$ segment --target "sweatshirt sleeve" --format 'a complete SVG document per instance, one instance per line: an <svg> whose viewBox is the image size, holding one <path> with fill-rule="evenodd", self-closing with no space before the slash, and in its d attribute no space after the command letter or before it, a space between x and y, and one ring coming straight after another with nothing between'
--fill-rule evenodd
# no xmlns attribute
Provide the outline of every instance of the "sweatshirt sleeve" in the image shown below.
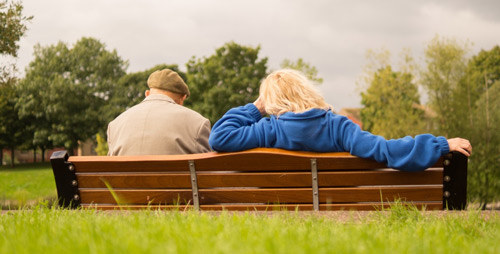
<svg viewBox="0 0 500 254"><path fill-rule="evenodd" d="M266 119L263 119L260 113L253 103L249 103L249 104L231 109L213 126L209 139L209 143L214 151L223 151L228 152L245 150L258 147L265 147L266 141L265 129Z"/></svg>
<svg viewBox="0 0 500 254"><path fill-rule="evenodd" d="M385 164L389 167L406 171L421 171L435 164L438 159L449 152L449 146L446 138L441 136L437 137L430 134L426 134L418 135L413 138L409 136L398 139L387 140L381 136L374 135L366 131L362 131L359 126L348 120L345 120L339 125L340 141L344 149L354 155L364 158L369 158Z"/></svg>

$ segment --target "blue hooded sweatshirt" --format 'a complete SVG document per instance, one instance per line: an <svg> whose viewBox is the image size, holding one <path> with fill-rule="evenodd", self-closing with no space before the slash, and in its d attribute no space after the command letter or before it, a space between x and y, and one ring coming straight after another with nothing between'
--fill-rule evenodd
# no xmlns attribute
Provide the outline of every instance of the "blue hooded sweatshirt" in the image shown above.
<svg viewBox="0 0 500 254"><path fill-rule="evenodd" d="M416 171L423 170L433 165L443 155L449 152L449 146L446 138L441 136L437 137L430 134L417 135L413 138L409 136L399 139L387 140L381 136L374 135L366 131L362 131L359 126L344 116L337 115L328 110L314 109L301 113L286 112L278 117L274 116L263 118L253 103L231 109L213 126L209 139L209 143L213 150L229 152L245 150L258 147L279 148L290 150L320 152L347 152L358 157L372 159L385 164L389 167L407 171Z"/></svg>

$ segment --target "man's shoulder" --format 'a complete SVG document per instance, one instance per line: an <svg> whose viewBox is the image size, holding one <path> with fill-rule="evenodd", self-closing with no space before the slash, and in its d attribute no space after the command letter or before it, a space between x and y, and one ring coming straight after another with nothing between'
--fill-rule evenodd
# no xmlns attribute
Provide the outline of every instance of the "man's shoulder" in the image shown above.
<svg viewBox="0 0 500 254"><path fill-rule="evenodd" d="M191 121L204 122L209 120L203 116L199 113L193 110L178 104L173 103L166 101L157 101L144 101L128 109L115 118L112 122L120 121L120 119L134 118L142 116L149 114L158 116L171 117L176 117L176 115L182 115L185 120L187 118Z"/></svg>
<svg viewBox="0 0 500 254"><path fill-rule="evenodd" d="M208 119L199 113L191 109L184 106L183 106L176 104L177 107L175 108L178 110L182 113L185 114L191 118L200 121L204 121L208 120Z"/></svg>

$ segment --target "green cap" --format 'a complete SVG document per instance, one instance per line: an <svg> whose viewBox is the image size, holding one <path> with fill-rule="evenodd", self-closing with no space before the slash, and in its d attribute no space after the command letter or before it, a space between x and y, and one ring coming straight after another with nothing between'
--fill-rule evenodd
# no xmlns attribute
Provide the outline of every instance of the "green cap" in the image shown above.
<svg viewBox="0 0 500 254"><path fill-rule="evenodd" d="M184 95L190 96L189 88L188 87L180 76L176 72L169 69L162 69L164 70L159 70L152 73L148 78L147 83L149 88L155 88L164 90L179 94Z"/></svg>

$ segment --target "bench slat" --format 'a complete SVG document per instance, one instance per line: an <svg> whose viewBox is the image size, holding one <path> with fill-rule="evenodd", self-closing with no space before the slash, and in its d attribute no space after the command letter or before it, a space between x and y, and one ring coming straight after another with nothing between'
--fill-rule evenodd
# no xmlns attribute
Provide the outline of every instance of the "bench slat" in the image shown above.
<svg viewBox="0 0 500 254"><path fill-rule="evenodd" d="M293 211L297 209L303 211L313 211L313 205L307 204L270 205L250 205L234 204L232 205L200 205L201 210L208 210L219 211L223 210L236 211L273 211L282 210ZM190 205L181 206L177 205L160 205L156 206L138 205L125 205L121 206L115 205L97 205L83 204L82 207L87 208L103 210L136 210L140 209L163 210L177 210L182 211L192 209L194 208ZM389 209L392 203L350 203L348 204L320 204L319 208L321 211L362 210L376 210ZM442 202L412 202L411 204L419 209L426 208L426 210L442 210Z"/></svg>
<svg viewBox="0 0 500 254"><path fill-rule="evenodd" d="M367 185L403 185L426 184L442 184L443 175L442 170L430 170L413 173L391 170L389 171L367 171L345 172L319 172L318 180L320 187L354 186ZM285 172L283 173L198 173L198 186L202 188L225 187L311 187L311 172ZM113 188L138 188L142 189L147 188L151 189L164 188L191 188L190 175L186 173L170 174L150 173L130 174L125 173L103 174L90 173L86 174L77 174L78 183L81 188L106 188L105 181Z"/></svg>
<svg viewBox="0 0 500 254"><path fill-rule="evenodd" d="M323 203L356 202L375 202L391 200L399 199L410 201L442 201L442 186L415 186L413 187L370 187L348 188L320 188L319 200ZM229 189L202 189L199 191L200 199L200 204L233 203L312 203L312 188L255 189L245 189L231 188ZM192 198L191 190L184 189L154 190L113 190L123 204L171 204L175 203L182 204L189 203ZM81 203L112 204L117 203L108 189L80 189Z"/></svg>
<svg viewBox="0 0 500 254"><path fill-rule="evenodd" d="M193 160L197 171L291 171L310 170L310 159L314 158L317 159L317 166L318 170L374 169L379 169L386 168L386 165L372 160L357 157L344 152L332 153L320 153L289 151L279 149L265 148L259 148L235 153L212 153L181 155L128 156L116 156L112 157L100 156L71 156L68 161L74 164L77 172L142 172L189 171L187 160ZM435 165L435 167L442 167L442 158Z"/></svg>

